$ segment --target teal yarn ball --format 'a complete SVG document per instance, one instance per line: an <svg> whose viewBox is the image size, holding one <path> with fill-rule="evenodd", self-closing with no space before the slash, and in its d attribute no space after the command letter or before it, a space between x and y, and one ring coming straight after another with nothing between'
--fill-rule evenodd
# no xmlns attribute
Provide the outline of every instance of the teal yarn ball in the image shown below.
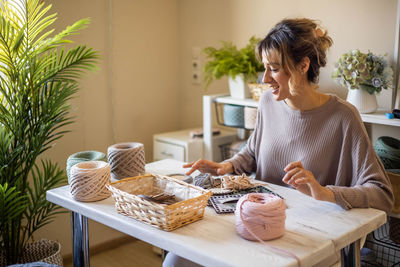
<svg viewBox="0 0 400 267"><path fill-rule="evenodd" d="M377 139L374 149L381 160L386 170L387 169L400 169L400 140L397 139L392 137L386 136L382 136Z"/></svg>
<svg viewBox="0 0 400 267"><path fill-rule="evenodd" d="M70 170L75 164L86 161L102 161L107 162L107 158L105 154L101 152L97 151L82 151L73 154L69 156L67 160L66 167L68 179L68 183L70 183Z"/></svg>
<svg viewBox="0 0 400 267"><path fill-rule="evenodd" d="M226 105L225 103L223 113L224 111L224 124L227 126L235 127L239 127L243 128L244 126L244 107L242 106L227 104Z"/></svg>

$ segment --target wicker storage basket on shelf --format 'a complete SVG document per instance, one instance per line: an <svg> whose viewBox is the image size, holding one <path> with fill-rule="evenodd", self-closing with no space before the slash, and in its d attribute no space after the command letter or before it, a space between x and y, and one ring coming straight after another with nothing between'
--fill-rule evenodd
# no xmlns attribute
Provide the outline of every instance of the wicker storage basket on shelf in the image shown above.
<svg viewBox="0 0 400 267"><path fill-rule="evenodd" d="M400 214L400 174L398 174L387 171L388 176L391 182L395 199L394 208L393 206L392 212L399 214Z"/></svg>
<svg viewBox="0 0 400 267"><path fill-rule="evenodd" d="M117 211L122 214L126 215L150 225L157 227L163 230L170 231L185 225L196 221L202 219L208 200L212 193L199 187L194 186L170 177L152 174L145 175L123 179L119 181L113 182L106 187L111 191ZM151 195L160 194L160 193L173 194L178 202L168 205L154 202L138 196L143 195L147 196Z"/></svg>
<svg viewBox="0 0 400 267"><path fill-rule="evenodd" d="M395 201L394 206L392 210L392 212L396 214L400 214L400 174L393 173L391 172L387 172L388 175L392 184L393 192L395 197ZM400 244L400 218L390 217L389 222L390 227L389 230L389 236L391 240L398 244Z"/></svg>
<svg viewBox="0 0 400 267"><path fill-rule="evenodd" d="M259 101L259 99L264 91L272 89L270 87L265 84L252 83L248 83L248 84L252 97L255 101Z"/></svg>
<svg viewBox="0 0 400 267"><path fill-rule="evenodd" d="M391 172L387 172L388 175L392 184L393 192L395 197L395 201L394 206L392 210L393 213L400 214L400 174L393 173ZM389 230L389 236L391 240L398 244L400 244L400 218L390 217L389 222L390 227Z"/></svg>

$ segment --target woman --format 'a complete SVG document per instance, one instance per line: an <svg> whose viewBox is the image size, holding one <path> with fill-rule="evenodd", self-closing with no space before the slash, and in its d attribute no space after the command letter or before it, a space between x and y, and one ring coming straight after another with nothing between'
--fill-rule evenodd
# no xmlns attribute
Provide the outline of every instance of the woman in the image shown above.
<svg viewBox="0 0 400 267"><path fill-rule="evenodd" d="M283 185L287 184L316 199L337 203L345 209L370 207L387 211L391 210L394 198L389 180L371 144L358 112L353 106L335 96L321 93L316 90L320 67L326 66L326 51L332 44L332 40L314 21L307 19L285 19L276 25L257 46L257 51L265 67L263 82L273 88L261 96L255 129L244 149L232 158L221 163L217 163L205 160L199 160L183 167L191 167L188 174L196 170L222 175L228 173L250 173L256 170L256 178L271 183Z"/></svg>
<svg viewBox="0 0 400 267"><path fill-rule="evenodd" d="M256 179L280 185L289 185L303 193L311 196L318 200L334 202L346 209L371 207L390 212L394 198L388 177L370 142L359 113L352 105L334 96L321 93L316 90L320 68L326 66L326 51L332 44L331 38L319 26L316 22L308 19L285 19L276 25L257 46L257 51L265 67L263 81L273 89L263 94L260 100L256 126L244 149L232 158L221 163L217 163L202 159L183 166L190 169L188 175L197 170L218 175L229 173L238 174L256 172ZM182 260L171 255L167 259L165 266L172 266L171 262Z"/></svg>

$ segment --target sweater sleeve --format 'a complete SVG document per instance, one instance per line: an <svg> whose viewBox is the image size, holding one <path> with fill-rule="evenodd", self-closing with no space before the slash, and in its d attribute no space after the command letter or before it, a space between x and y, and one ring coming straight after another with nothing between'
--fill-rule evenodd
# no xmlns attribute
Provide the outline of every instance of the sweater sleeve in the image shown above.
<svg viewBox="0 0 400 267"><path fill-rule="evenodd" d="M388 212L393 208L394 197L390 181L384 169L383 165L376 154L373 148L358 112L354 112L352 118L347 125L344 125L344 134L341 153L339 168L336 175L336 184L326 186L333 191L337 203L342 207L346 209L357 208L376 208Z"/></svg>
<svg viewBox="0 0 400 267"><path fill-rule="evenodd" d="M245 173L249 174L254 171L256 170L256 163L254 153L254 132L249 138L249 139L246 145L240 152L230 159L226 160L226 161L230 162L233 166L235 174L240 174Z"/></svg>

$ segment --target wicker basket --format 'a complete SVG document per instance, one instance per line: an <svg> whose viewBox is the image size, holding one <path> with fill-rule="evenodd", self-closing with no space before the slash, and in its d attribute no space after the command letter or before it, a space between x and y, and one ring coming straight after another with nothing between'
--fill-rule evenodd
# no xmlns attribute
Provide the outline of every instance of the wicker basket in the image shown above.
<svg viewBox="0 0 400 267"><path fill-rule="evenodd" d="M106 186L111 192L118 212L148 224L159 228L163 230L170 231L185 225L196 221L202 219L208 200L212 193L199 187L194 186L170 177L152 174L145 175L127 178L112 183ZM137 195L154 195L160 193L174 194L178 202L169 205L161 204L144 199Z"/></svg>
<svg viewBox="0 0 400 267"><path fill-rule="evenodd" d="M393 193L395 197L395 202L392 211L394 213L400 214L400 174L397 174L390 172L387 171L388 176L392 185Z"/></svg>
<svg viewBox="0 0 400 267"><path fill-rule="evenodd" d="M248 83L248 84L252 97L255 101L259 101L259 99L264 91L272 89L270 87L265 84L252 83Z"/></svg>
<svg viewBox="0 0 400 267"><path fill-rule="evenodd" d="M61 255L61 244L57 241L50 240L43 239L33 242L27 243L25 248L19 260L19 264L9 266L33 266L37 267L44 266L49 266L51 263L51 266L63 266L63 259ZM0 249L0 266L6 266L6 256L4 251Z"/></svg>

